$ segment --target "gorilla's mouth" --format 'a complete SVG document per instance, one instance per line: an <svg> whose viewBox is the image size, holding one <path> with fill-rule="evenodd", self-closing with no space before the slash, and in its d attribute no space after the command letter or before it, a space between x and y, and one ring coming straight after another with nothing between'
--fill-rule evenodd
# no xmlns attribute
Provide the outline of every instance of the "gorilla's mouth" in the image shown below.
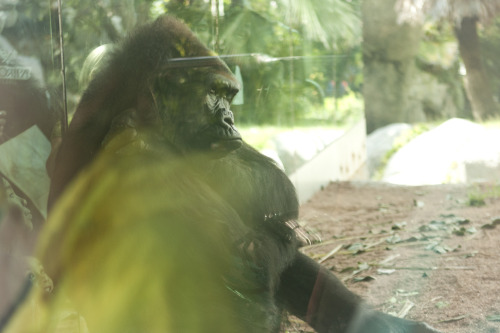
<svg viewBox="0 0 500 333"><path fill-rule="evenodd" d="M188 151L196 151L200 153L206 153L213 157L217 158L222 157L235 150L242 146L242 141L241 137L223 138L205 137L204 140L191 141L189 145Z"/></svg>
<svg viewBox="0 0 500 333"><path fill-rule="evenodd" d="M219 126L210 126L199 132L196 136L196 141L191 143L191 147L197 147L198 150L208 152L212 155L216 155L216 157L221 157L241 147L242 145L242 138L239 132L232 126Z"/></svg>
<svg viewBox="0 0 500 333"><path fill-rule="evenodd" d="M235 138L227 139L215 141L210 144L210 150L213 152L217 153L217 155L222 154L228 154L228 153L241 147L242 145L242 139L237 137Z"/></svg>

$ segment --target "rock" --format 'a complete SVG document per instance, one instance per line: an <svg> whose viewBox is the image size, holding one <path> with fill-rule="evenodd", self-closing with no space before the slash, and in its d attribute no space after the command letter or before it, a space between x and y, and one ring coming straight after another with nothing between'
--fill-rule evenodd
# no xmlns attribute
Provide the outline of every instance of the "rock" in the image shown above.
<svg viewBox="0 0 500 333"><path fill-rule="evenodd" d="M395 153L389 161L382 180L393 184L410 185L426 185L448 183L462 183L480 180L496 180L500 175L500 148L497 143L500 138L500 130L489 130L482 126L466 120L456 118L447 121L432 130L422 134Z"/></svg>
<svg viewBox="0 0 500 333"><path fill-rule="evenodd" d="M376 172L380 167L388 151L390 151L394 146L395 140L404 132L411 129L411 125L404 123L397 123L388 125L378 129L370 134L367 138L367 162L369 177L373 177Z"/></svg>
<svg viewBox="0 0 500 333"><path fill-rule="evenodd" d="M486 129L481 134L470 141L464 149L462 160L460 161L464 167L466 182L477 182L488 181L497 182L500 178L500 146L496 143L500 142L500 129Z"/></svg>

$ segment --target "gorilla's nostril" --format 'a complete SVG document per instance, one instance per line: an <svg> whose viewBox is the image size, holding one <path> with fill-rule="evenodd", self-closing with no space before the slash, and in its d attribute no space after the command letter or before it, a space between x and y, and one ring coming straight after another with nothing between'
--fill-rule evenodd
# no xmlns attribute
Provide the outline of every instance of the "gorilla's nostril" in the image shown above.
<svg viewBox="0 0 500 333"><path fill-rule="evenodd" d="M228 124L232 126L233 124L234 126L234 121L232 117L228 116L227 116L223 118L223 121Z"/></svg>
<svg viewBox="0 0 500 333"><path fill-rule="evenodd" d="M220 109L218 113L218 118L221 120L222 124L232 126L234 125L234 118L233 114L230 110L224 109Z"/></svg>

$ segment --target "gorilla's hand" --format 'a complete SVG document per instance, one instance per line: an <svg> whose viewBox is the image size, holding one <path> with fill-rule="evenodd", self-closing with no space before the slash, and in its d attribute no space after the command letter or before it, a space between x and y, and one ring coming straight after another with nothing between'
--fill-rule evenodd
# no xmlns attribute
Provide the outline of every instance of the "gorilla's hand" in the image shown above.
<svg viewBox="0 0 500 333"><path fill-rule="evenodd" d="M391 316L381 312L363 309L352 321L347 331L349 333L364 333L368 332L373 333L441 333L425 323L412 321Z"/></svg>

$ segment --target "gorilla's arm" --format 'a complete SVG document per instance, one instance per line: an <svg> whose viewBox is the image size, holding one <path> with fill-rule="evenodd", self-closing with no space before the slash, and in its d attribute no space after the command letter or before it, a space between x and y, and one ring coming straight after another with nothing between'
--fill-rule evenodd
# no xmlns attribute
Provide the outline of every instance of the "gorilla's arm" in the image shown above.
<svg viewBox="0 0 500 333"><path fill-rule="evenodd" d="M283 304L286 309L309 324L318 332L339 332L359 333L363 332L380 333L427 333L438 332L424 323L416 322L398 318L371 309L363 303L360 297L348 290L340 280L333 274L319 264L302 253L298 253L290 266L282 273L279 288L277 292L277 300Z"/></svg>
<svg viewBox="0 0 500 333"><path fill-rule="evenodd" d="M393 317L377 311L370 310L359 296L348 290L337 277L319 264L297 250L297 244L293 235L293 221L297 219L299 207L294 186L284 172L277 167L274 162L244 143L242 147L216 162L208 178L208 182L213 189L233 207L245 223L253 229L260 231L258 235L270 235L280 247L266 247L267 257L273 258L268 266L272 277L271 285L278 287L274 292L279 306L309 323L317 332L384 333L396 332L427 333L437 332L422 324Z"/></svg>
<svg viewBox="0 0 500 333"><path fill-rule="evenodd" d="M288 311L307 322L313 327L320 332L328 332L328 327L336 327L344 332L349 323L348 321L356 311L357 305L361 302L359 298L345 287L334 275L330 273L319 264L302 253L298 253L294 261L282 274L279 288L277 292L278 301L282 302Z"/></svg>

